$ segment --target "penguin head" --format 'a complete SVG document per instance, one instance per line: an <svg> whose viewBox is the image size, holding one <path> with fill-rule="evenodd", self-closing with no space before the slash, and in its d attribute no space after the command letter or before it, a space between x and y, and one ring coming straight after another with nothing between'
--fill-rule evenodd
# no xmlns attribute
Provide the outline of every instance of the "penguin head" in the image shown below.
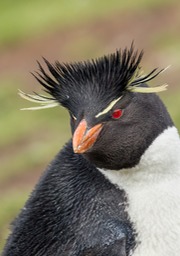
<svg viewBox="0 0 180 256"><path fill-rule="evenodd" d="M162 70L153 69L148 75L140 75L140 64L143 54L142 52L134 51L133 45L131 48L117 51L113 54L94 60L69 64L61 64L57 61L53 66L45 59L50 75L47 73L39 63L40 72L35 77L50 95L50 98L40 95L33 96L25 94L21 92L21 96L28 98L29 96L43 104L43 107L61 105L69 111L71 121L72 139L73 149L75 153L80 154L97 167L108 169L119 170L123 168L129 168L138 164L142 155L159 134L163 132L168 126L173 126L172 121L165 107L159 97L154 93L165 89L164 85L154 88L148 87L147 82L157 76Z"/></svg>

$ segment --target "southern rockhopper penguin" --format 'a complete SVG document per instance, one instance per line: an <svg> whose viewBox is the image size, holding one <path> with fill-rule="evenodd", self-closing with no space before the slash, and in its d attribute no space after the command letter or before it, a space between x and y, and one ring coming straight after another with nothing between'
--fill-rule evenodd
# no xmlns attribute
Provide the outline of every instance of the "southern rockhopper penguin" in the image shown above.
<svg viewBox="0 0 180 256"><path fill-rule="evenodd" d="M113 54L94 60L68 64L61 64L57 62L53 65L46 60L48 71L47 73L39 63L39 72L34 75L50 96L45 96L38 94L32 95L20 92L20 96L41 105L30 109L53 107L60 105L66 108L69 112L71 122L72 138L57 155L48 167L13 225L12 232L4 249L3 256L131 256L180 256L180 141L178 133L165 107L155 92L164 90L166 86L149 87L146 83L158 75L162 70L155 69L147 75L141 74L140 62L143 55L132 48L128 49L118 51Z"/></svg>

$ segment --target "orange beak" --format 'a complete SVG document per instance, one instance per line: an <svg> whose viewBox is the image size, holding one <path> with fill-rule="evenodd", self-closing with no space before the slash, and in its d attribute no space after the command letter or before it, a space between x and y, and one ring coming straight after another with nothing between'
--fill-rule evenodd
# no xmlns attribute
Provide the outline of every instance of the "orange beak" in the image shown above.
<svg viewBox="0 0 180 256"><path fill-rule="evenodd" d="M73 149L75 153L83 153L85 152L92 147L96 140L102 128L102 124L98 124L93 127L92 128L88 130L87 127L87 123L85 119L83 119L79 124L74 133L73 140Z"/></svg>

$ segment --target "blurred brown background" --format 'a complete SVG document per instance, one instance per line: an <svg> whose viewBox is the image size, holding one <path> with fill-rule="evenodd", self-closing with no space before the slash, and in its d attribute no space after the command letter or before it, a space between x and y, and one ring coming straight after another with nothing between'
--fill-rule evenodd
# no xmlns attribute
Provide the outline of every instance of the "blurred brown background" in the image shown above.
<svg viewBox="0 0 180 256"><path fill-rule="evenodd" d="M29 1L15 0L0 1L0 118L0 208L0 251L8 234L8 225L20 210L42 172L55 155L70 136L68 120L68 115L64 109L58 108L35 111L19 111L20 108L34 105L20 99L17 94L18 88L27 92L41 92L41 88L29 72L38 69L36 60L42 62L42 55L52 62L56 60L63 62L83 60L100 56L131 45L133 39L136 48L145 52L142 63L145 73L156 67L163 68L172 65L166 72L151 83L155 85L166 83L170 85L168 91L161 94L179 130L180 128L180 88L179 83L180 61L180 0L167 1L163 0L137 0L133 1L113 0L109 1L81 0L55 0L51 1L35 0Z"/></svg>

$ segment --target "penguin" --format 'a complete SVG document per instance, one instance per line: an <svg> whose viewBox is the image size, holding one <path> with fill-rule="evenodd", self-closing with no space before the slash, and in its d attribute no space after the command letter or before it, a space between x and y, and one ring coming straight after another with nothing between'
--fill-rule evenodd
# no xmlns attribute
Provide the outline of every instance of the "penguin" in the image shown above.
<svg viewBox="0 0 180 256"><path fill-rule="evenodd" d="M49 165L43 174L20 213L13 224L12 230L4 248L2 256L165 256L169 255L179 256L180 248L180 141L178 132L165 106L156 93L166 89L166 85L152 87L147 84L164 70L154 69L149 74L143 74L140 66L143 52L136 51L133 45L128 49L118 50L114 53L99 58L86 61L67 64L56 63L52 64L44 59L47 68L47 72L39 62L39 70L34 76L48 94L44 95L19 92L22 97L41 105L30 108L31 110L62 106L68 110L70 118L72 137Z"/></svg>

